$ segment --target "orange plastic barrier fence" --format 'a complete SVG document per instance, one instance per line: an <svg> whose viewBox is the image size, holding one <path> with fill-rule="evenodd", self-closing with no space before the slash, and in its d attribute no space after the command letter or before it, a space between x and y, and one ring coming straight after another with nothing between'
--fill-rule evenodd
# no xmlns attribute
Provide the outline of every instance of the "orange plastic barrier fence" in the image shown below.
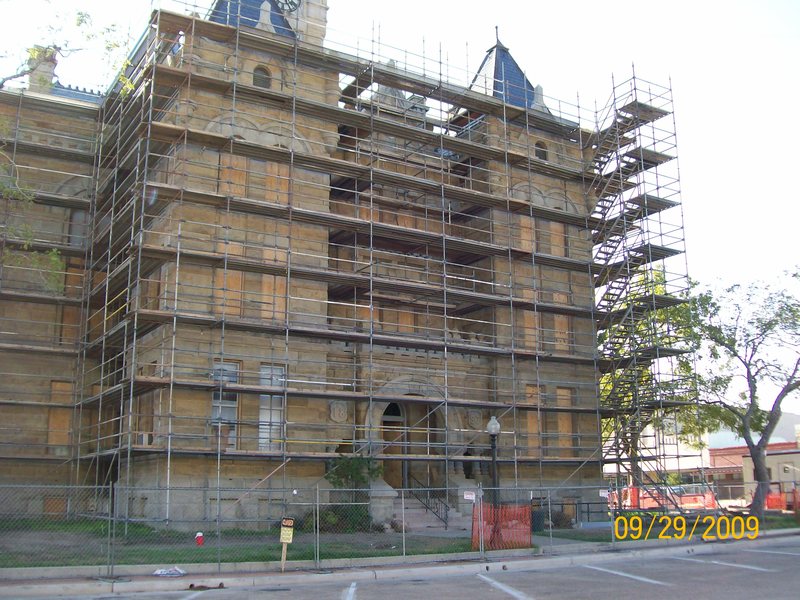
<svg viewBox="0 0 800 600"><path fill-rule="evenodd" d="M472 550L479 550L481 526L483 526L484 549L491 550L532 547L532 537L531 519L532 513L530 505L506 506L508 505L495 506L484 504L482 509L483 523L481 524L479 506L473 505L472 534Z"/></svg>
<svg viewBox="0 0 800 600"><path fill-rule="evenodd" d="M779 493L769 493L766 497L765 505L767 509L786 509L786 500L783 494Z"/></svg>

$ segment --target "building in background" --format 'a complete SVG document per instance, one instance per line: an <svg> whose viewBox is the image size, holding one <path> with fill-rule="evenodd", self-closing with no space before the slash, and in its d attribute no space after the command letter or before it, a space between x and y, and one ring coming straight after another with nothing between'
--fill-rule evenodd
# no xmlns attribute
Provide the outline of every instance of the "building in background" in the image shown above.
<svg viewBox="0 0 800 600"><path fill-rule="evenodd" d="M560 486L557 496L566 507L597 496L604 461L616 465L617 477L648 482L635 448L646 426L688 401L690 385L675 369L683 342L666 317L687 287L679 195L670 89L633 79L617 84L608 107L591 113L544 96L498 40L470 80L450 80L416 69L413 58L366 57L325 47L326 1L219 0L205 18L156 10L119 83L103 98L55 86L0 92L3 119L10 125L4 141L5 183L31 197L4 199L0 297L2 481L117 486L115 509L121 517L183 522L208 519L228 504L243 521L280 516L286 490L327 486L324 475L338 455L356 453L381 461L384 473L370 492L373 518L389 519L400 488L437 488L454 508L466 489L489 481L487 421L495 415L503 426L498 442L500 486L528 490ZM251 499L241 490L275 489L275 497ZM601 423L611 428L614 442L601 443ZM647 461L666 461L667 449Z"/></svg>

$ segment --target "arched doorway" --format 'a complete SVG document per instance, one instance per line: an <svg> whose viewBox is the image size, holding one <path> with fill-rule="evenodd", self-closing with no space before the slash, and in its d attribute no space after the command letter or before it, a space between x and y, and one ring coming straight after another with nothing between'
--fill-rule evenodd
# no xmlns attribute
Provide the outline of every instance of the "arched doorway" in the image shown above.
<svg viewBox="0 0 800 600"><path fill-rule="evenodd" d="M405 412L399 403L390 403L386 407L381 418L381 429L384 454L399 455L405 454L407 449L407 425ZM400 459L383 460L383 480L394 489L405 488L407 483L406 478L405 461Z"/></svg>
<svg viewBox="0 0 800 600"><path fill-rule="evenodd" d="M412 477L425 486L440 487L446 485L448 474L454 475L462 469L460 456L466 448L465 441L466 423L463 409L455 408L447 409L444 403L444 391L440 386L410 377L399 377L384 384L377 395L391 396L393 400L404 396L409 397L409 402L375 400L367 410L364 419L365 442L371 455L393 453L417 456L392 458L383 461L384 473L382 478L391 488L410 487ZM421 402L420 398L435 399L435 402Z"/></svg>

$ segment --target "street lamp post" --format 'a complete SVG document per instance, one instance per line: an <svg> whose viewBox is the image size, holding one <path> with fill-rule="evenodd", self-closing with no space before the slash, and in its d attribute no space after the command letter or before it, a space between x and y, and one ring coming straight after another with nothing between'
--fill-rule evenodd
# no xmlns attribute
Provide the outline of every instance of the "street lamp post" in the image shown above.
<svg viewBox="0 0 800 600"><path fill-rule="evenodd" d="M486 430L490 437L491 450L492 456L492 484L493 492L492 496L493 500L493 506L497 506L499 497L499 475L497 465L497 438L501 430L501 426L495 416L491 416L486 428Z"/></svg>
<svg viewBox="0 0 800 600"><path fill-rule="evenodd" d="M491 533L489 543L489 549L498 549L502 547L502 543L500 539L499 490L499 474L497 464L497 438L501 430L501 427L495 416L491 416L486 428L486 430L490 437L491 450L492 456L492 510L490 511L492 524Z"/></svg>

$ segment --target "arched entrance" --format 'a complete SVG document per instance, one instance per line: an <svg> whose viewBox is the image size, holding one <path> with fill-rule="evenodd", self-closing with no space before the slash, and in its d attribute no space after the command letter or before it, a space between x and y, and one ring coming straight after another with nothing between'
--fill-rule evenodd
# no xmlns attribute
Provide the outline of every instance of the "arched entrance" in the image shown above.
<svg viewBox="0 0 800 600"><path fill-rule="evenodd" d="M406 454L408 449L407 442L407 422L405 412L399 403L391 403L386 406L381 419L381 435L383 442L382 454L399 455ZM383 478L385 482L395 489L407 487L407 479L406 462L400 459L394 460L383 460Z"/></svg>
<svg viewBox="0 0 800 600"><path fill-rule="evenodd" d="M383 461L383 480L392 488L412 487L412 478L424 486L438 487L447 484L447 466L454 475L456 466L460 469L461 465L458 459L465 449L463 410L455 409L448 410L443 402L444 394L439 386L407 377L402 377L384 384L377 395L392 396L392 401L381 402L376 398L365 414L365 440L370 454L415 455L415 459L389 458ZM401 396L409 397L410 402L402 402ZM433 402L419 401L423 398L435 400Z"/></svg>

